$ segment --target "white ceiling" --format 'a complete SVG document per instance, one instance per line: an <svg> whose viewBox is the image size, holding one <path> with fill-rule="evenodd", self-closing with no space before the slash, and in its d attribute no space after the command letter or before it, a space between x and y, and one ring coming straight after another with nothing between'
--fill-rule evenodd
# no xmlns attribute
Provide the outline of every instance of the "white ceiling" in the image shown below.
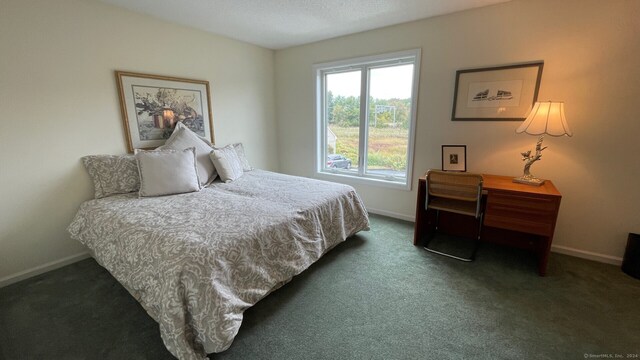
<svg viewBox="0 0 640 360"><path fill-rule="evenodd" d="M99 0L101 1L166 20L272 49L279 49L425 18L509 1L511 0Z"/></svg>

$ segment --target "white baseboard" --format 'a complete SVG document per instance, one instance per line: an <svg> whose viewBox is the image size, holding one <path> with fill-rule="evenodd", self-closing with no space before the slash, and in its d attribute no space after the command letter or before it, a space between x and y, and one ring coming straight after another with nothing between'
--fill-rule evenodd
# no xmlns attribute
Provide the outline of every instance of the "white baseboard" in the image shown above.
<svg viewBox="0 0 640 360"><path fill-rule="evenodd" d="M367 212L375 214L390 217L411 222L415 222L415 217L416 216L412 215L411 216L393 212L377 209L367 207Z"/></svg>
<svg viewBox="0 0 640 360"><path fill-rule="evenodd" d="M84 252L77 254L73 255L57 260L29 269L10 275L0 279L0 288L4 287L23 280L55 269L71 264L90 257L89 253Z"/></svg>
<svg viewBox="0 0 640 360"><path fill-rule="evenodd" d="M619 266L622 264L622 258L583 250L562 246L556 245L551 245L551 251L554 252L572 256L586 259L604 263L611 264Z"/></svg>
<svg viewBox="0 0 640 360"><path fill-rule="evenodd" d="M552 245L551 250L553 252L600 262L620 266L622 263L623 258L583 250L557 245ZM407 221L411 222L415 222L415 217L389 211L371 208L367 208L367 211L371 213Z"/></svg>

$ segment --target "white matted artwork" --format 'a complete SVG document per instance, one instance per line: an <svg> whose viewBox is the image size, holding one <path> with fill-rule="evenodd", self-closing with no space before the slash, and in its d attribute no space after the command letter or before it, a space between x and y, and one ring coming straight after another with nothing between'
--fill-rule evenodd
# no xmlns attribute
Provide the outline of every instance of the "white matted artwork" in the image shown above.
<svg viewBox="0 0 640 360"><path fill-rule="evenodd" d="M214 138L210 99L209 85L207 81L116 71L116 75L123 121L129 153L137 148L142 149L155 148L163 144L171 135L177 123L181 122L197 134L207 139L213 143Z"/></svg>
<svg viewBox="0 0 640 360"><path fill-rule="evenodd" d="M442 171L451 171L466 172L466 145L442 145Z"/></svg>
<svg viewBox="0 0 640 360"><path fill-rule="evenodd" d="M452 120L524 120L536 100L543 68L543 62L532 63L486 68L461 70L457 71L452 116Z"/></svg>

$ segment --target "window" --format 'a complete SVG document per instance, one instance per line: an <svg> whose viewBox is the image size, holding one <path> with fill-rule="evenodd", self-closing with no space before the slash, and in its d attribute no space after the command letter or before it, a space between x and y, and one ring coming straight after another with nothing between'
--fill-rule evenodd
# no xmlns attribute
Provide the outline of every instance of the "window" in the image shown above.
<svg viewBox="0 0 640 360"><path fill-rule="evenodd" d="M420 49L315 65L317 97L317 152L316 171L321 176L342 176L357 178L370 183L382 184L409 189L411 180L418 81L419 77Z"/></svg>

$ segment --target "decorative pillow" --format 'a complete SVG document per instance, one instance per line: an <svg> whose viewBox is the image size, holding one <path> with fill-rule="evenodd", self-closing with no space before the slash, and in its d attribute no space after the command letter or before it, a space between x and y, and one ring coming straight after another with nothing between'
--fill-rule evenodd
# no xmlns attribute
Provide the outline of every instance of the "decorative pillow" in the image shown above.
<svg viewBox="0 0 640 360"><path fill-rule="evenodd" d="M139 190L140 184L136 158L132 155L92 155L83 157L82 161L94 185L94 193L96 199L118 194L134 192Z"/></svg>
<svg viewBox="0 0 640 360"><path fill-rule="evenodd" d="M236 152L233 145L228 145L222 148L218 148L214 147L210 155L211 160L215 166L222 181L227 182L227 183L235 180L243 175L243 168L242 163Z"/></svg>
<svg viewBox="0 0 640 360"><path fill-rule="evenodd" d="M242 143L234 143L233 146L241 162L244 171L249 171L253 170L253 167L251 167L245 155L245 153L244 148Z"/></svg>
<svg viewBox="0 0 640 360"><path fill-rule="evenodd" d="M178 121L175 126L176 129L187 129L193 132L193 131L186 126L183 122L179 121ZM213 144L206 138L202 136L201 136L194 132L194 134L208 145L211 146L213 146Z"/></svg>
<svg viewBox="0 0 640 360"><path fill-rule="evenodd" d="M165 150L169 149L174 150L183 150L191 147L195 148L196 154L196 160L200 182L201 186L206 186L209 184L216 178L217 174L216 170L208 156L212 149L209 143L192 131L182 123L178 122L174 131L165 144L157 148L157 150Z"/></svg>
<svg viewBox="0 0 640 360"><path fill-rule="evenodd" d="M183 150L154 150L148 151L135 149L135 154L138 164L138 168L140 179L140 186L139 197L145 197L167 195L199 191L201 189L196 162L196 153L195 148L191 147Z"/></svg>

